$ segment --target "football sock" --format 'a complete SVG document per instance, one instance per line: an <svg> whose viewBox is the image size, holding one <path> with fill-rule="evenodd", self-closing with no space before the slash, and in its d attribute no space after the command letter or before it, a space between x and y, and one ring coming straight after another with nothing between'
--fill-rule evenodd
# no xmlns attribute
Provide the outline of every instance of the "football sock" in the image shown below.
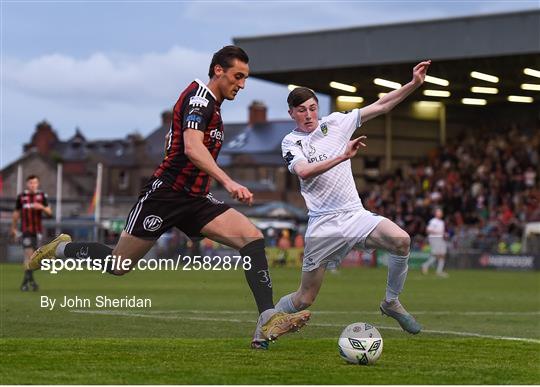
<svg viewBox="0 0 540 387"><path fill-rule="evenodd" d="M92 260L105 261L106 256L112 255L113 249L106 245L94 242L64 242L58 244L55 256L62 259L68 258L79 259L85 259L90 257ZM106 262L106 271L111 274L114 274L113 263L111 259Z"/></svg>
<svg viewBox="0 0 540 387"><path fill-rule="evenodd" d="M408 268L408 264L409 254L405 256L391 255L388 264L388 274L386 292L386 301L396 300L403 289L405 281L407 276Z"/></svg>
<svg viewBox="0 0 540 387"><path fill-rule="evenodd" d="M425 268L426 269L428 269L436 260L436 258L432 255L430 255L429 259L421 266Z"/></svg>
<svg viewBox="0 0 540 387"><path fill-rule="evenodd" d="M28 276L28 280L29 282L33 282L34 281L33 274L33 270L26 270Z"/></svg>
<svg viewBox="0 0 540 387"><path fill-rule="evenodd" d="M264 248L265 244L264 239L259 239L249 243L239 250L241 257L251 257L251 267L249 270L245 270L245 276L256 302L260 314L261 313L268 309L274 308L272 284L268 268L268 264Z"/></svg>
<svg viewBox="0 0 540 387"><path fill-rule="evenodd" d="M436 273L440 273L439 274L443 272L443 270L445 263L445 259L439 259L438 262L437 266Z"/></svg>
<svg viewBox="0 0 540 387"><path fill-rule="evenodd" d="M293 295L296 293L290 293L290 294L283 296L276 305L275 308L276 310L281 311L287 313L295 313L299 311L294 305L293 300Z"/></svg>
<svg viewBox="0 0 540 387"><path fill-rule="evenodd" d="M24 272L23 281L23 285L24 285L30 281L31 281L30 277L32 272L31 270L25 270Z"/></svg>

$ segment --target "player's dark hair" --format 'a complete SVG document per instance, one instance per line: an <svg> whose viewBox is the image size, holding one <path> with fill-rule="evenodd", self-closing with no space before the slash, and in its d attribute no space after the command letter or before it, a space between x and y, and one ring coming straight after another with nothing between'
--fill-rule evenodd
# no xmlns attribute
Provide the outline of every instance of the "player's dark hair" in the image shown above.
<svg viewBox="0 0 540 387"><path fill-rule="evenodd" d="M214 69L215 65L219 65L225 70L226 70L233 66L233 60L236 59L244 63L249 63L249 58L246 52L242 48L233 45L229 45L224 47L215 53L214 53L209 69L209 78L211 78L215 75Z"/></svg>
<svg viewBox="0 0 540 387"><path fill-rule="evenodd" d="M26 179L26 181L29 181L33 179L38 179L39 181L39 177L36 175L29 175Z"/></svg>
<svg viewBox="0 0 540 387"><path fill-rule="evenodd" d="M314 92L310 89L306 87L297 87L291 91L288 96L287 101L289 108L297 107L306 101L312 98L318 103L318 99Z"/></svg>

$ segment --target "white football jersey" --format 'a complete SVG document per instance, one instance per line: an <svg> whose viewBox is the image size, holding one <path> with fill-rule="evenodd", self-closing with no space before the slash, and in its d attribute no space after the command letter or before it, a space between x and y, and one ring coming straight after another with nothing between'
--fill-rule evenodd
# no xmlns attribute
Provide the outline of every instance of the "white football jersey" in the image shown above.
<svg viewBox="0 0 540 387"><path fill-rule="evenodd" d="M282 145L282 155L288 165L289 171L294 174L294 167L297 162L304 160L310 163L316 163L342 155L353 133L361 125L360 108L347 113L336 112L320 119L318 127L310 133L294 130L283 138ZM325 214L342 212L364 208L358 194L352 172L350 160L346 160L320 175L307 179L300 179L301 193L306 203L310 216L317 216Z"/></svg>
<svg viewBox="0 0 540 387"><path fill-rule="evenodd" d="M444 221L435 217L428 222L428 224L426 230L428 234L428 236L436 237L440 237L444 236L445 230L445 226Z"/></svg>

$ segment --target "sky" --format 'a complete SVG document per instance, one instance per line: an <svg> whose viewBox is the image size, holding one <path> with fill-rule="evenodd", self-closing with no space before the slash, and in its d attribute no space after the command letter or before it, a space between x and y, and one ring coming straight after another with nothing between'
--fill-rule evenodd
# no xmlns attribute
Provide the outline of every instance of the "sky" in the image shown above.
<svg viewBox="0 0 540 387"><path fill-rule="evenodd" d="M22 156L22 145L29 141L37 123L46 119L62 140L69 139L78 127L88 139L121 138L134 131L146 136L160 125L162 111L172 108L181 91L195 78L207 81L208 66L213 53L225 45L231 44L234 37L241 37L310 31L397 22L515 11L540 8L540 0L484 1L425 1L353 1L172 1L50 1L0 0L1 37L0 42L1 82L0 105L0 169ZM254 100L261 100L268 105L268 119L288 119L286 101L287 87L251 78L233 102L226 101L221 108L225 123L246 122L248 105ZM321 95L321 114L327 113L328 99Z"/></svg>

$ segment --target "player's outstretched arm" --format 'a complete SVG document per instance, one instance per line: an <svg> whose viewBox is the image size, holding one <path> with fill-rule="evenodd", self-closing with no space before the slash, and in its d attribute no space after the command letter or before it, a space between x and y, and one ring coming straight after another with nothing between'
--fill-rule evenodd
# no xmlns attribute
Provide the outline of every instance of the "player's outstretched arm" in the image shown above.
<svg viewBox="0 0 540 387"><path fill-rule="evenodd" d="M350 140L344 153L338 156L321 162L313 163L309 163L303 160L298 162L294 165L294 172L302 179L308 179L319 175L329 170L344 161L354 157L360 148L367 146L362 141L368 137L365 136L361 136L353 140Z"/></svg>
<svg viewBox="0 0 540 387"><path fill-rule="evenodd" d="M411 81L399 89L390 92L372 104L360 109L362 121L363 123L382 114L386 114L413 92L423 84L427 71L431 63L431 60L418 63L413 69L413 76Z"/></svg>
<svg viewBox="0 0 540 387"><path fill-rule="evenodd" d="M245 187L232 180L217 164L203 142L205 134L201 131L193 129L186 129L183 136L186 155L195 166L217 180L230 194L233 198L241 202L251 205L253 201L253 194Z"/></svg>

